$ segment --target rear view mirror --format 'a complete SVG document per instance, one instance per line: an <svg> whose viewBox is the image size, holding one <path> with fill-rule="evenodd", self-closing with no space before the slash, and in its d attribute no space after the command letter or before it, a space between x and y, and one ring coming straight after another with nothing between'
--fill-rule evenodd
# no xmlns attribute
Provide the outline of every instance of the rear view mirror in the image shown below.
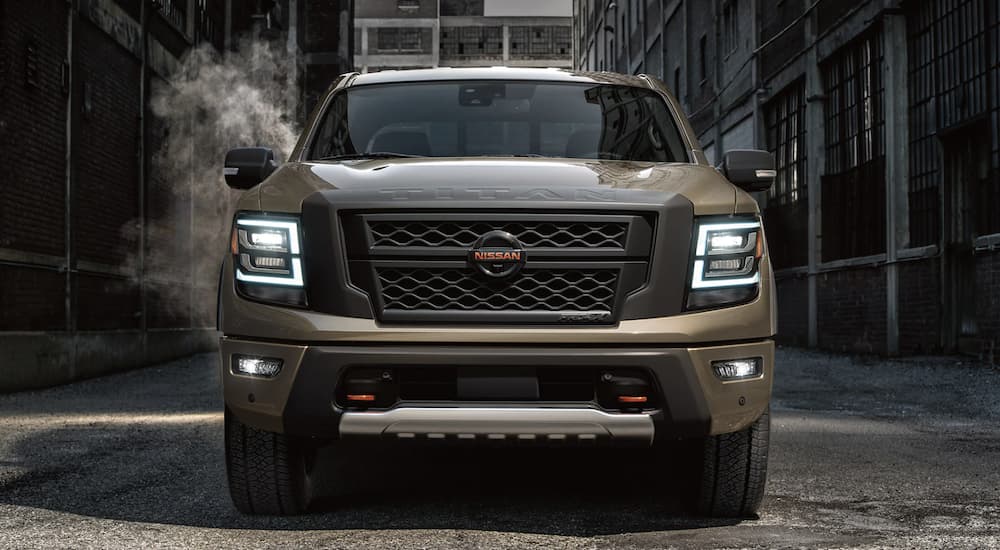
<svg viewBox="0 0 1000 550"><path fill-rule="evenodd" d="M730 150L725 153L719 169L733 184L749 192L763 191L769 189L773 183L776 176L774 158L771 152L759 150Z"/></svg>
<svg viewBox="0 0 1000 550"><path fill-rule="evenodd" d="M238 148L230 150L225 156L224 172L226 182L232 189L249 189L259 184L277 169L277 164L273 150L262 147L252 147L250 148Z"/></svg>

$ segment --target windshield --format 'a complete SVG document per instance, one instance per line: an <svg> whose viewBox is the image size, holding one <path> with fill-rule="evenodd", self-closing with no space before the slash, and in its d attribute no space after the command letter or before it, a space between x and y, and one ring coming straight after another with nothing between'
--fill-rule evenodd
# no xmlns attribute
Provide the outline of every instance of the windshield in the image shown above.
<svg viewBox="0 0 1000 550"><path fill-rule="evenodd" d="M663 98L652 90L618 85L514 81L437 82L358 86L339 93L332 101L309 151L309 157L314 160L379 156L469 157L474 156L530 156L674 162L688 162L687 153L678 130Z"/></svg>

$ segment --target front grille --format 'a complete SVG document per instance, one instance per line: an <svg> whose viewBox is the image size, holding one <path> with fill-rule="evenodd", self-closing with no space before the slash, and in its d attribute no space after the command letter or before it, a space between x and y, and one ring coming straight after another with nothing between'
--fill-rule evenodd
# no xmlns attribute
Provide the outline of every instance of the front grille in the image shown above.
<svg viewBox="0 0 1000 550"><path fill-rule="evenodd" d="M618 279L618 271L613 269L526 269L511 279L495 280L480 276L470 269L426 268L377 268L377 277L385 311L539 311L550 312L571 311L575 312L612 311Z"/></svg>
<svg viewBox="0 0 1000 550"><path fill-rule="evenodd" d="M647 282L656 216L650 214L595 211L557 212L446 211L349 212L341 216L351 285L367 293L376 318L385 323L576 324L615 324L622 303ZM513 234L525 250L524 265L514 275L498 278L489 277L470 261L470 254L479 239L499 230Z"/></svg>
<svg viewBox="0 0 1000 550"><path fill-rule="evenodd" d="M450 221L381 221L370 220L368 225L374 247L471 247L481 235L494 230L502 230L512 234L527 248L543 248L620 249L625 247L629 224L622 222L579 222L567 220L547 222L487 222L462 220Z"/></svg>

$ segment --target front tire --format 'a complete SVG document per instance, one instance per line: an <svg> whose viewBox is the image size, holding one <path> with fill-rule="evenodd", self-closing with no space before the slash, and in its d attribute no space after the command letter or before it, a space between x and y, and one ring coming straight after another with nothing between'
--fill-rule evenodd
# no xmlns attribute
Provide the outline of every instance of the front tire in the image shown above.
<svg viewBox="0 0 1000 550"><path fill-rule="evenodd" d="M227 473L231 497L236 508L244 514L263 515L293 515L305 512L309 505L312 494L310 472L316 451L306 442L281 434L259 430L241 422L227 409L225 413L225 442Z"/></svg>
<svg viewBox="0 0 1000 550"><path fill-rule="evenodd" d="M704 442L702 457L702 475L697 506L698 512L703 515L717 517L746 517L755 515L760 508L766 483L770 424L769 408L759 418L743 431L707 437Z"/></svg>

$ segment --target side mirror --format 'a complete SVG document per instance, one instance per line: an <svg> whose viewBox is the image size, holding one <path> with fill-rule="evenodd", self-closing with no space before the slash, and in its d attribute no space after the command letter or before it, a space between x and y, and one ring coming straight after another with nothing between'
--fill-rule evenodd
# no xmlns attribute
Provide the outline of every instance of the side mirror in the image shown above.
<svg viewBox="0 0 1000 550"><path fill-rule="evenodd" d="M771 152L759 150L730 150L725 153L719 169L733 184L749 192L763 191L770 188L776 177L775 162Z"/></svg>
<svg viewBox="0 0 1000 550"><path fill-rule="evenodd" d="M257 185L273 173L278 167L273 150L262 147L252 147L250 148L236 148L227 152L224 165L224 174L227 185L234 189L249 189Z"/></svg>

